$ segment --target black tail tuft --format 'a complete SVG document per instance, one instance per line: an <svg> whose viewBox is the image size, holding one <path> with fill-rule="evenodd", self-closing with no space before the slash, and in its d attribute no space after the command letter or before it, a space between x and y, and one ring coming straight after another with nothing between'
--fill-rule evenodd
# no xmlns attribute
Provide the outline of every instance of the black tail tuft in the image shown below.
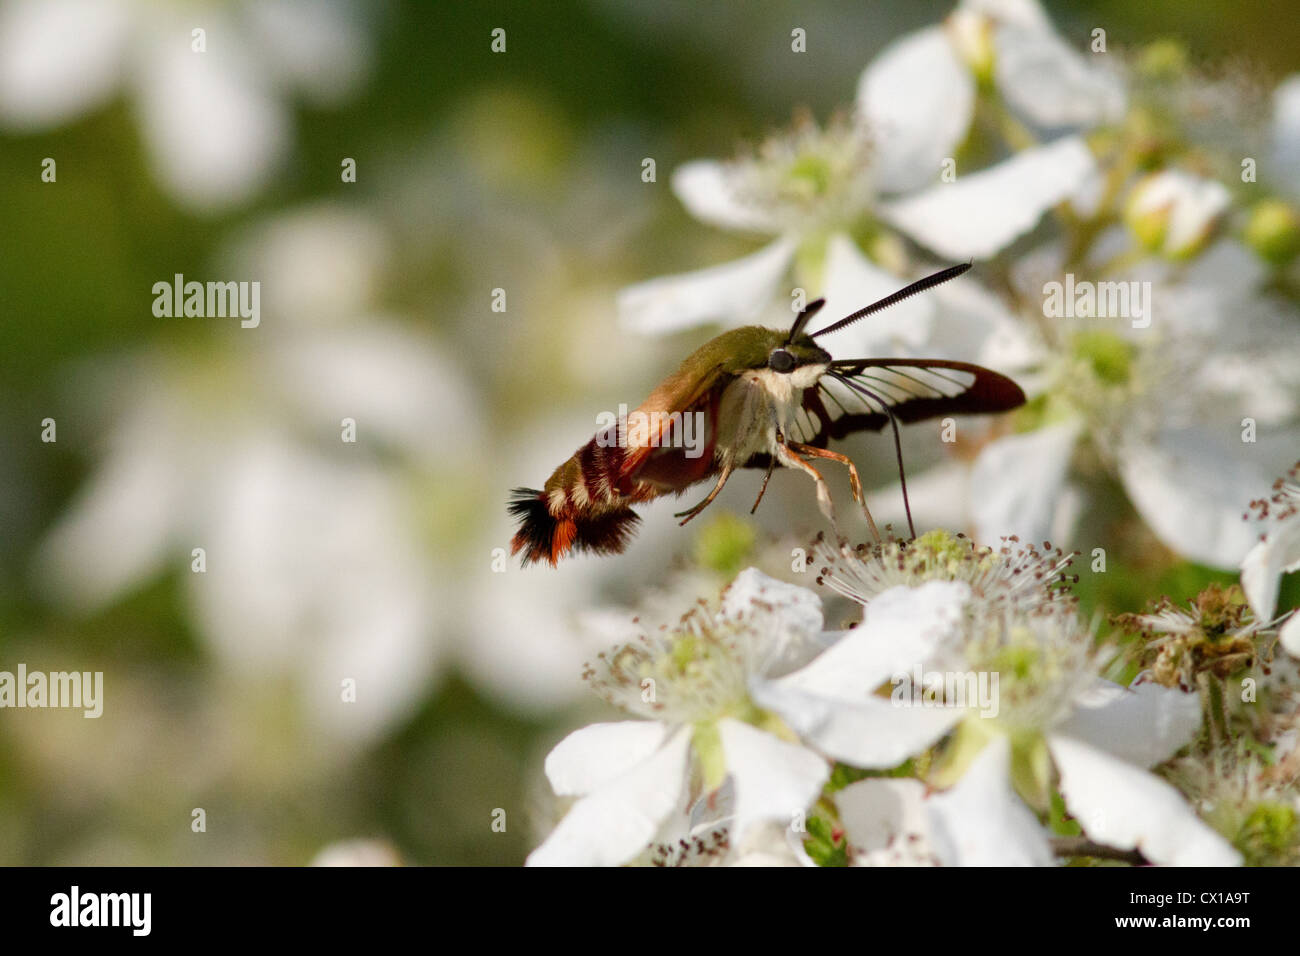
<svg viewBox="0 0 1300 956"><path fill-rule="evenodd" d="M575 548L582 551L590 551L601 555L622 553L640 521L640 516L628 508L606 512L587 520L578 520L574 544Z"/></svg>
<svg viewBox="0 0 1300 956"><path fill-rule="evenodd" d="M512 540L512 554L522 551L524 565L540 560L554 561L552 557L552 546L558 521L549 511L545 493L541 490L522 487L512 490L508 510L511 516L520 520L519 529Z"/></svg>
<svg viewBox="0 0 1300 956"><path fill-rule="evenodd" d="M641 518L628 508L602 512L589 516L577 514L557 518L550 510L547 493L536 489L517 488L512 491L508 507L509 513L520 521L519 528L512 540L512 554L523 552L523 565L545 560L553 566L570 550L594 552L598 555L622 553Z"/></svg>

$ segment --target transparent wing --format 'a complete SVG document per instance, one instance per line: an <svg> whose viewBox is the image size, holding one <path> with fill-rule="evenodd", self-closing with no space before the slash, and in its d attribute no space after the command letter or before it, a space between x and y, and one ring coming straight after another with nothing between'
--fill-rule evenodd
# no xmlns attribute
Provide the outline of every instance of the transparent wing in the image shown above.
<svg viewBox="0 0 1300 956"><path fill-rule="evenodd" d="M802 410L792 428L798 427L798 440L820 447L859 431L877 431L889 424L891 415L900 425L946 415L994 413L1009 410L1023 404L1026 398L1017 384L1007 377L975 364L933 359L860 359L835 361L814 388L805 392Z"/></svg>

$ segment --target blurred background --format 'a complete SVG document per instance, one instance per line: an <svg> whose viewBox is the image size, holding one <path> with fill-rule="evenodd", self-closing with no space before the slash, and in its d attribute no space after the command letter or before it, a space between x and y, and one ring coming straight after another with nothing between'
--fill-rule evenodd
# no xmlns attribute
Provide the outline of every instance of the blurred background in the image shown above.
<svg viewBox="0 0 1300 956"><path fill-rule="evenodd" d="M507 491L537 485L596 429L596 412L638 402L709 330L635 339L617 328L614 294L629 283L732 259L755 245L692 221L667 187L670 170L690 158L731 155L809 108L819 119L850 105L860 71L889 40L946 16L950 3L921 1L716 4L580 0L545 3L304 2L156 4L142 0L0 2L0 670L103 671L104 716L86 720L79 711L0 710L0 864L303 864L319 856L427 864L519 864L554 815L540 771L543 755L571 726L610 715L583 687L581 664L603 646L580 619L627 603L702 564L720 580L778 536L822 527L800 476L776 476L762 512L747 518L754 482L737 482L697 524L678 530L672 501L647 509L640 537L624 556L523 570L508 557ZM1174 36L1199 64L1243 64L1273 82L1300 67L1300 23L1289 3L1046 2L1060 33L1081 46L1097 24L1120 46ZM1092 611L1131 611L1155 592L1185 599L1218 573L1173 560L1140 534L1127 544L1145 571L1083 596ZM260 319L156 316L153 285L184 279L261 282ZM887 483L894 466L884 441L870 457L873 484ZM790 55L791 28L807 30L808 55ZM657 182L641 181L644 157L656 159ZM491 51L493 29L506 30L506 53ZM908 454L924 459L924 440L909 437Z"/></svg>

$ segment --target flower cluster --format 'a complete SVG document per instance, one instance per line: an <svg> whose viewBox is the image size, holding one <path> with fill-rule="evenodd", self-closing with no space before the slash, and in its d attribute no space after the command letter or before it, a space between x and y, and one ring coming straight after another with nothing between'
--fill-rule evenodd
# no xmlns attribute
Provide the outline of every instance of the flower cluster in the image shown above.
<svg viewBox="0 0 1300 956"><path fill-rule="evenodd" d="M809 118L735 161L692 161L675 172L672 189L696 219L770 241L739 261L633 285L619 296L624 327L643 334L753 322L802 289L825 295L830 313L846 314L930 270L929 256L981 260L972 279L941 287L825 342L837 357L891 354L976 360L1021 381L1030 401L1001 424L974 425L945 462L913 482L912 508L936 531L859 546L818 538L807 568L825 595L861 608L848 630L826 629L818 593L747 569L713 606L696 607L677 625L604 654L587 674L603 698L644 720L591 726L567 737L545 767L556 795L577 799L530 863L801 865L1046 865L1076 859L1171 865L1293 864L1300 852L1300 713L1292 680L1300 647L1300 614L1286 611L1284 575L1300 569L1300 494L1296 468L1258 498L1300 444L1300 340L1295 333L1300 217L1288 171L1300 133L1297 81L1279 86L1272 111L1258 90L1197 74L1175 45L1086 54L1058 34L1033 0L962 0L944 23L899 39L864 70L852 114L821 128ZM1089 553L1091 608L1108 556L1148 570L1193 568L1199 583L1136 614L1083 614L1074 558ZM1222 134L1229 128L1269 161L1238 164ZM1227 117L1235 96L1254 97Z"/></svg>
<svg viewBox="0 0 1300 956"><path fill-rule="evenodd" d="M1289 760L1283 695L1263 702L1277 720L1254 728L1206 712L1223 704L1223 689L1212 701L1191 685L1203 674L1240 679L1257 663L1268 630L1254 627L1239 594L1212 588L1185 614L1169 606L1124 622L1141 630L1140 654L1158 662L1128 686L1107 679L1124 651L1081 618L1063 570L1068 558L1008 543L998 550L975 548L965 539L933 532L915 541L858 548L819 542L820 582L861 604L861 621L845 631L824 631L819 597L810 590L746 569L723 593L717 607L696 605L678 623L602 654L586 673L598 694L639 719L576 730L550 753L545 770L557 797L575 799L564 818L529 859L533 865L650 863L657 865L1045 865L1084 854L1170 865L1232 865L1300 853L1300 793ZM1221 644L1225 649L1188 680L1168 679L1170 647L1178 645L1178 668ZM1227 768L1222 755L1229 745L1266 755Z"/></svg>

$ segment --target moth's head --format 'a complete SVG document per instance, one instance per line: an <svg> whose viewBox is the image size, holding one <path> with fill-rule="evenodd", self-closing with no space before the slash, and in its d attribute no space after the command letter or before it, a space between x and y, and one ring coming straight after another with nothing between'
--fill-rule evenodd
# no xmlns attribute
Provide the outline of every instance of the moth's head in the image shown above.
<svg viewBox="0 0 1300 956"><path fill-rule="evenodd" d="M801 334L792 339L785 333L775 333L774 338L769 343L764 363L765 367L775 372L786 374L810 366L824 366L832 361L831 355L814 343L811 337Z"/></svg>
<svg viewBox="0 0 1300 956"><path fill-rule="evenodd" d="M687 360L697 366L699 373L719 365L731 374L768 369L781 374L788 374L810 366L825 365L831 361L831 355L816 345L808 335L799 335L791 339L787 331L754 326L747 326L723 333Z"/></svg>

